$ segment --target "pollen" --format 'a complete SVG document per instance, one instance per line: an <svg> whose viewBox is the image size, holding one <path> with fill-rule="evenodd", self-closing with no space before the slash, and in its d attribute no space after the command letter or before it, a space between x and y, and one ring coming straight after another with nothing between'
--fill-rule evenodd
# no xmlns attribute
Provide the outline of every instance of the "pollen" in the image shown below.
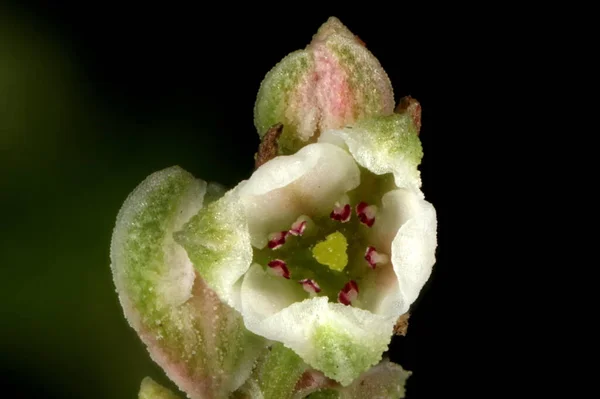
<svg viewBox="0 0 600 399"><path fill-rule="evenodd" d="M325 240L316 244L312 250L313 257L321 264L327 266L331 269L337 271L341 271L348 265L348 260L347 249L348 245L346 237L338 231L337 231L327 236Z"/></svg>

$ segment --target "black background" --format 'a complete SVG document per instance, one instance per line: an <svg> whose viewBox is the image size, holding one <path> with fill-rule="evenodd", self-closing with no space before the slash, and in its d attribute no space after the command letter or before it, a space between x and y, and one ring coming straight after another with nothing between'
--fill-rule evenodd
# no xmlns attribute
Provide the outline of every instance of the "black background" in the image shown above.
<svg viewBox="0 0 600 399"><path fill-rule="evenodd" d="M489 41L472 41L488 16L484 12L474 22L459 9L416 9L400 2L391 8L375 3L324 9L320 5L238 6L228 2L190 5L110 2L61 5L41 2L4 6L4 41L10 55L11 43L33 43L18 57L22 68L31 68L32 98L16 99L21 119L0 127L10 140L3 142L2 178L5 219L2 231L5 274L1 312L2 324L0 369L7 388L15 390L17 397L135 398L141 377L148 375L166 384L162 371L154 366L122 316L110 275L108 255L110 235L117 212L126 195L150 173L177 163L196 176L231 186L251 173L258 140L253 124L253 107L257 89L266 72L288 53L306 46L320 25L333 14L361 38L381 63L391 79L397 100L408 94L420 101L424 112L421 136L425 155L421 166L424 194L438 211L438 258L432 277L415 305L407 337L393 340L390 357L414 373L408 384L408 398L476 397L498 383L492 363L497 344L487 339L487 307L481 295L494 280L479 262L484 249L475 243L481 231L471 223L472 202L486 200L475 172L482 153L494 145L479 134L474 111L482 100L474 95L492 79L483 67L490 61L484 49L495 45ZM68 94L54 91L68 80ZM477 153L464 143L476 141Z"/></svg>

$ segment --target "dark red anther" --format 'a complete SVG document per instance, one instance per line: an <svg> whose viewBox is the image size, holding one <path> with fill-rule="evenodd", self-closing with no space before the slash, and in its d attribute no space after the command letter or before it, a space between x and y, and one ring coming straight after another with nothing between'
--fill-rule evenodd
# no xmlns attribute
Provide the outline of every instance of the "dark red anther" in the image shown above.
<svg viewBox="0 0 600 399"><path fill-rule="evenodd" d="M283 277L287 279L290 279L290 273L285 262L284 261L279 259L276 259L269 262L268 265L272 273L278 276Z"/></svg>
<svg viewBox="0 0 600 399"><path fill-rule="evenodd" d="M309 279L304 279L299 281L300 284L302 284L304 290L309 293L313 294L315 293L319 293L321 290L320 286L316 283L316 281Z"/></svg>
<svg viewBox="0 0 600 399"><path fill-rule="evenodd" d="M306 228L307 222L304 220L299 220L292 224L290 231L289 229L289 233L295 236L302 236Z"/></svg>
<svg viewBox="0 0 600 399"><path fill-rule="evenodd" d="M367 249L365 253L365 258L372 269L375 269L377 264L384 264L388 262L389 261L389 257L387 255L380 253L376 251L375 247L371 246L370 245Z"/></svg>
<svg viewBox="0 0 600 399"><path fill-rule="evenodd" d="M353 301L357 298L359 291L357 283L353 279L347 283L345 285L338 295L338 301L345 305L351 305Z"/></svg>
<svg viewBox="0 0 600 399"><path fill-rule="evenodd" d="M374 205L369 205L365 202L360 202L356 207L356 211L360 222L364 224L369 227L372 227L375 221L375 216L377 212L377 207Z"/></svg>
<svg viewBox="0 0 600 399"><path fill-rule="evenodd" d="M286 239L289 233L288 231L280 231L282 232L273 233L269 235L268 247L271 249L277 249L281 247L286 241Z"/></svg>
<svg viewBox="0 0 600 399"><path fill-rule="evenodd" d="M345 223L349 221L351 216L351 207L349 204L341 205L336 204L336 205L333 210L330 214L331 219Z"/></svg>

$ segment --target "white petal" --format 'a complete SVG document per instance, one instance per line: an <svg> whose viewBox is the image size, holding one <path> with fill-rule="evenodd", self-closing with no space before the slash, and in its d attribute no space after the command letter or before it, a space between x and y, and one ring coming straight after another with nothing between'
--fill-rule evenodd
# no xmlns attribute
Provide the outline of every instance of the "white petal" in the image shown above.
<svg viewBox="0 0 600 399"><path fill-rule="evenodd" d="M327 297L316 297L298 302L298 292L302 293L300 285L293 287L293 282L281 279L268 281L269 276L258 265L254 265L245 277L241 292L242 312L246 326L249 330L268 339L281 342L295 352L308 364L344 385L350 384L359 374L378 362L389 344L395 319L376 315L370 312L351 306L328 302Z"/></svg>
<svg viewBox="0 0 600 399"><path fill-rule="evenodd" d="M312 218L329 213L335 201L348 191L358 186L360 179L360 172L352 157L345 151L334 145L325 143L317 143L306 146L293 155L277 157L264 164L254 172L250 179L240 186L238 192L244 206L253 245L258 248L263 248L267 243L267 236L272 232L287 231L299 215L306 215Z"/></svg>
<svg viewBox="0 0 600 399"><path fill-rule="evenodd" d="M382 206L378 215L377 221L369 232L369 241L377 250L390 255L393 267L388 266L375 269L369 280L364 280L361 284L361 298L363 306L367 309L377 314L397 317L406 312L429 277L435 260L436 238L436 218L435 211L432 205L426 201L421 199L419 194L407 189L398 189L386 193L382 199Z"/></svg>
<svg viewBox="0 0 600 399"><path fill-rule="evenodd" d="M289 280L267 273L259 264L253 264L245 275L241 287L242 312L246 325L253 325L260 324L261 321L277 313L296 302L302 301L306 296L300 284L293 280Z"/></svg>
<svg viewBox="0 0 600 399"><path fill-rule="evenodd" d="M435 208L428 202L419 198L411 210L409 218L401 227L392 243L392 252L391 257L398 280L400 289L403 299L403 307L400 311L401 314L406 312L414 301L430 276L435 260L435 252L437 244L437 221Z"/></svg>

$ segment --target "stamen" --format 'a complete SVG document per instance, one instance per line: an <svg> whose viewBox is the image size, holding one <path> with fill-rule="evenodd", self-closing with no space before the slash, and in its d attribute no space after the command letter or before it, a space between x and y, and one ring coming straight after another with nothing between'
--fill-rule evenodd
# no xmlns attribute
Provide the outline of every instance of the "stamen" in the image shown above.
<svg viewBox="0 0 600 399"><path fill-rule="evenodd" d="M345 284L345 285L338 295L338 301L343 304L347 306L351 304L357 297L359 292L358 286L354 280L352 280Z"/></svg>
<svg viewBox="0 0 600 399"><path fill-rule="evenodd" d="M369 264L369 266L373 269L375 269L377 264L384 264L389 262L389 258L386 254L378 253L375 248L376 247L369 246L366 251L365 254L365 258Z"/></svg>
<svg viewBox="0 0 600 399"><path fill-rule="evenodd" d="M268 263L269 269L271 273L277 276L287 278L285 279L290 279L290 273L285 262L284 261L279 259L274 259L276 260L273 260Z"/></svg>
<svg viewBox="0 0 600 399"><path fill-rule="evenodd" d="M289 229L289 234L291 234L295 236L302 236L307 227L307 223L309 219L308 217L303 215L298 218L292 225L290 231Z"/></svg>
<svg viewBox="0 0 600 399"><path fill-rule="evenodd" d="M282 232L271 233L269 236L268 246L269 248L274 250L280 248L286 241L286 239L289 233L288 231L280 231Z"/></svg>
<svg viewBox="0 0 600 399"><path fill-rule="evenodd" d="M377 212L377 207L374 205L369 205L365 202L360 202L356 207L356 211L360 222L371 228L375 221L375 216Z"/></svg>
<svg viewBox="0 0 600 399"><path fill-rule="evenodd" d="M345 223L349 221L351 217L351 207L346 198L345 198L340 201L338 201L334 204L334 208L330 215L331 219Z"/></svg>
<svg viewBox="0 0 600 399"><path fill-rule="evenodd" d="M299 281L300 284L302 284L304 290L307 292L311 294L315 294L320 292L321 290L320 286L313 280L311 279L304 279Z"/></svg>

